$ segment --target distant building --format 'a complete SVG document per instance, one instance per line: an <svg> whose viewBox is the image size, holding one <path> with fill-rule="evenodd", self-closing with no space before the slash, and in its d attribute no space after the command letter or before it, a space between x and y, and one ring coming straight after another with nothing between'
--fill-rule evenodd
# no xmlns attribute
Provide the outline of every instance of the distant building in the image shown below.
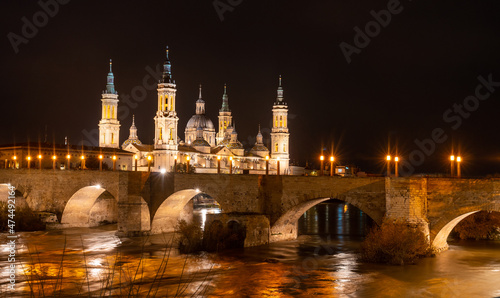
<svg viewBox="0 0 500 298"><path fill-rule="evenodd" d="M158 100L157 111L154 118L155 124L155 136L153 145L143 144L139 139L137 129L133 118L129 138L120 146L123 150L132 153L140 171L148 165L149 156L152 171L173 171L175 164L179 165L189 163L190 167L194 167L197 172L216 173L220 161L221 172L228 173L231 168L234 174L246 172L260 174L265 173L266 157L269 156L269 167L270 173L276 173L279 160L281 174L290 174L289 157L288 107L284 99L280 76L278 85L277 98L272 108L273 118L273 126L271 134L271 151L263 144L263 137L259 127L255 144L250 150L246 150L238 138L229 104L226 84L222 96L222 105L219 111L217 133L215 126L205 113L205 102L202 98L202 89L200 84L198 98L195 103L196 107L195 113L188 122L184 131L184 141L178 135L178 123L179 119L176 112L176 84L172 77L172 69L167 46L166 53L166 60L163 66L163 75L158 84ZM118 108L118 96L114 88L114 78L110 64L110 70L105 91L102 96L102 118L99 124L100 146L115 148L120 125L116 117L116 112Z"/></svg>

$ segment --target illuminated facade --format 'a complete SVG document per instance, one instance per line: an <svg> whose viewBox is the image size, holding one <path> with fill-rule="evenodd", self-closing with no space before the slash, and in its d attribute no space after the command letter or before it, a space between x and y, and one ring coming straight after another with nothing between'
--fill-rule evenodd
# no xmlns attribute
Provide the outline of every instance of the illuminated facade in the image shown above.
<svg viewBox="0 0 500 298"><path fill-rule="evenodd" d="M133 119L129 137L122 145L123 150L133 153L137 160L139 170L145 170L146 165L151 165L151 171L174 171L175 164L181 171L187 169L186 164L197 173L246 173L263 174L266 170L266 158L270 152L264 143L262 134L259 127L255 145L247 152L239 140L234 124L232 113L229 107L227 89L225 84L222 99L222 105L219 111L217 133L214 124L207 116L205 112L205 102L202 98L202 90L200 85L198 98L195 103L196 109L195 113L188 122L185 129L184 141L178 137L178 118L176 110L176 84L172 77L172 69L167 48L162 78L158 84L158 104L156 114L154 118L155 126L155 136L153 145L145 145L139 141L136 128ZM278 91L278 98L273 107L273 127L271 135L272 144L277 143L277 150L272 149L269 164L269 174L275 174L277 170L277 160L280 159L280 174L289 174L289 134L287 126L287 105L283 100L283 92L280 76Z"/></svg>
<svg viewBox="0 0 500 298"><path fill-rule="evenodd" d="M103 91L101 100L102 102L102 115L101 119L99 123L99 147L115 148L119 148L119 132L120 124L117 118L118 106L118 94L115 89L114 84L114 76L112 70L112 62L111 59L109 65L110 69L107 78L106 90Z"/></svg>

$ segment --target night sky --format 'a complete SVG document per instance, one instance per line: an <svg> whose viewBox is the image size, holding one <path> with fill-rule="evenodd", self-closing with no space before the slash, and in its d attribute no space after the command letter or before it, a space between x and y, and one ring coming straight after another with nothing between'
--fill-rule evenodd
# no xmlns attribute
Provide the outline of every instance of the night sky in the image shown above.
<svg viewBox="0 0 500 298"><path fill-rule="evenodd" d="M108 61L112 57L116 85L121 101L129 95L131 104L119 117L121 123L120 142L126 140L134 113L140 140L151 145L154 135L154 116L157 106L156 88L151 88L139 103L130 96L135 86L137 91L149 73L146 68L154 69L165 61L165 45L170 46L173 77L177 84L177 110L179 118L179 135L183 140L185 126L194 111L200 82L208 115L216 125L224 83L228 84L229 103L240 141L247 146L252 146L260 123L267 143L279 74L283 75L284 98L289 104L289 118L291 159L303 165L317 161L322 149L329 155L332 147L340 164L354 164L372 173L382 173L388 145L406 161L418 147L414 141L432 138L434 128L442 129L441 142L428 154L413 153L414 173L444 173L449 169L447 158L452 149L464 157L463 173L470 176L500 173L500 137L498 132L500 113L500 86L480 87L480 95L490 94L486 100L473 100L480 76L500 83L500 22L498 1L384 1L268 1L230 0L204 1L196 0L168 1L71 1L59 5L57 13L45 20L41 16L42 7L36 2L8 0L1 3L1 85L2 107L0 143L7 144L43 140L47 130L48 140L63 143L66 135L73 145L90 139L82 132L96 130L101 114L100 94L105 89ZM339 45L343 42L355 47L355 26L363 31L375 19L371 13L389 9L393 11L390 21L351 55L348 63ZM23 38L24 17L32 23L34 16L39 16L37 33L13 46L13 37ZM452 107L465 104L471 110L456 114ZM442 115L450 108L447 121Z"/></svg>

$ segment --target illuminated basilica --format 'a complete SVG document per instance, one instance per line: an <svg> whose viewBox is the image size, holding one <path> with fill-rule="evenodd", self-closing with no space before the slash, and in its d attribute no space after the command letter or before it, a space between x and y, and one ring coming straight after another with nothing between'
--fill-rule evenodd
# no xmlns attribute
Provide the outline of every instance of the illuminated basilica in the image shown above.
<svg viewBox="0 0 500 298"><path fill-rule="evenodd" d="M184 141L179 136L178 124L179 120L176 110L176 84L172 77L172 69L167 46L162 77L158 84L158 101L156 113L154 117L155 129L154 144L150 145L142 143L139 139L134 117L128 139L121 145L121 149L133 153L135 160L130 169L158 171L164 172L181 171L188 169L197 173L227 173L240 174L244 173L257 174L265 174L267 164L269 173L276 174L279 168L280 174L290 174L289 159L289 133L287 125L288 107L284 99L280 76L276 100L272 107L273 125L271 133L271 151L263 144L263 137L259 126L255 145L250 149L246 151L239 139L234 125L232 113L229 107L229 99L226 86L224 86L221 106L218 117L217 129L212 121L205 113L205 102L202 97L202 88L200 84L195 113L188 122L184 131ZM114 77L110 63L110 70L107 77L106 89L102 94L102 118L99 123L99 147L120 149L119 136L120 125L117 116L119 98L114 86Z"/></svg>

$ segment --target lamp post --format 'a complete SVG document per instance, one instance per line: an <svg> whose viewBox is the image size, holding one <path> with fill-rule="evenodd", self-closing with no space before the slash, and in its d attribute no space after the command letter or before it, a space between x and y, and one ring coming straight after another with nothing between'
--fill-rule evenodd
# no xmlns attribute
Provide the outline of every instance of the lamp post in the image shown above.
<svg viewBox="0 0 500 298"><path fill-rule="evenodd" d="M458 156L456 157L457 165L457 177L460 178L461 178L461 161L462 161L460 156Z"/></svg>
<svg viewBox="0 0 500 298"><path fill-rule="evenodd" d="M177 167L177 153L174 157L174 167L173 172L176 173L177 169L176 171Z"/></svg>
<svg viewBox="0 0 500 298"><path fill-rule="evenodd" d="M230 169L229 174L232 174L233 162L233 157L231 156L229 157L230 165Z"/></svg>
<svg viewBox="0 0 500 298"><path fill-rule="evenodd" d="M267 156L265 157L266 161L266 177L269 173L269 156Z"/></svg>
<svg viewBox="0 0 500 298"><path fill-rule="evenodd" d="M396 156L394 159L395 163L395 177L399 177L398 162L399 164L399 157Z"/></svg>
<svg viewBox="0 0 500 298"><path fill-rule="evenodd" d="M84 170L85 168L85 156L83 155L82 154L80 158L82 162L81 163L81 169Z"/></svg>
<svg viewBox="0 0 500 298"><path fill-rule="evenodd" d="M102 171L102 168L103 156L101 153L99 156L99 171Z"/></svg>
<svg viewBox="0 0 500 298"><path fill-rule="evenodd" d="M36 157L38 157L39 163L39 168L41 171L42 167L42 155L40 154Z"/></svg>
<svg viewBox="0 0 500 298"><path fill-rule="evenodd" d="M450 156L450 161L451 169L450 176L453 177L454 175L454 166L455 156L453 155Z"/></svg>
<svg viewBox="0 0 500 298"><path fill-rule="evenodd" d="M277 157L277 174L279 177L280 173L280 159L281 158Z"/></svg>
<svg viewBox="0 0 500 298"><path fill-rule="evenodd" d="M335 158L333 157L335 156L331 156L330 159L330 176L333 177L334 169L333 171L334 167L333 166Z"/></svg>
<svg viewBox="0 0 500 298"><path fill-rule="evenodd" d="M391 156L389 155L386 156L387 164L387 177L390 177L391 175L391 171L390 166Z"/></svg>
<svg viewBox="0 0 500 298"><path fill-rule="evenodd" d="M320 162L321 166L320 164L320 176L323 176L323 171L324 163L323 165L324 161L324 157L322 154L320 157L321 164Z"/></svg>
<svg viewBox="0 0 500 298"><path fill-rule="evenodd" d="M69 171L70 168L70 158L71 158L70 154L67 154L66 159L67 157L67 167Z"/></svg>
<svg viewBox="0 0 500 298"><path fill-rule="evenodd" d="M220 170L221 156L219 155L217 155L217 174L220 174Z"/></svg>
<svg viewBox="0 0 500 298"><path fill-rule="evenodd" d="M116 159L117 159L116 155L114 155L112 156L113 164L113 171L117 170L116 169Z"/></svg>
<svg viewBox="0 0 500 298"><path fill-rule="evenodd" d="M56 155L54 155L52 156L53 164L53 170L55 170L56 164L56 159L57 159Z"/></svg>
<svg viewBox="0 0 500 298"><path fill-rule="evenodd" d="M31 157L32 156L29 156L27 157L28 169L30 169Z"/></svg>
<svg viewBox="0 0 500 298"><path fill-rule="evenodd" d="M152 158L149 154L147 157L148 163L148 172L150 172Z"/></svg>
<svg viewBox="0 0 500 298"><path fill-rule="evenodd" d="M13 169L17 168L16 167L16 164L17 156L14 155L12 159L13 159Z"/></svg>
<svg viewBox="0 0 500 298"><path fill-rule="evenodd" d="M186 173L189 173L190 157L189 154L186 158Z"/></svg>

